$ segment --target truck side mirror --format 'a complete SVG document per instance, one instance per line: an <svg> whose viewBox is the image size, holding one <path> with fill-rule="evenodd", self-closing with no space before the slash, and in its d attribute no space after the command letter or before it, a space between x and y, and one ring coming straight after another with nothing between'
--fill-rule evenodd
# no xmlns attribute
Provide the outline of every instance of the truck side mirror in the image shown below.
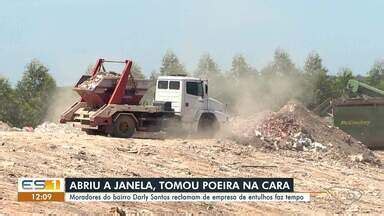
<svg viewBox="0 0 384 216"><path fill-rule="evenodd" d="M208 86L209 85L205 84L205 94L208 95Z"/></svg>

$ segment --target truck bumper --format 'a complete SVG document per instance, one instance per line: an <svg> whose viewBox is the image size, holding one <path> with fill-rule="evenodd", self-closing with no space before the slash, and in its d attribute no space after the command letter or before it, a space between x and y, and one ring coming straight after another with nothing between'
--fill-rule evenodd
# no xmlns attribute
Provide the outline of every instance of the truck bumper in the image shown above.
<svg viewBox="0 0 384 216"><path fill-rule="evenodd" d="M82 124L79 122L75 122L71 123L73 127L84 129L92 129L97 130L98 128L98 126L94 126L83 124Z"/></svg>

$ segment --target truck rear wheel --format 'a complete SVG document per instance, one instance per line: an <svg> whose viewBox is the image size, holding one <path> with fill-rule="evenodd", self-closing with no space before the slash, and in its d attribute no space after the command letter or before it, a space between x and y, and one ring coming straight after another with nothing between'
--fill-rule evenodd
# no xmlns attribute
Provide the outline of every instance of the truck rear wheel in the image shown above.
<svg viewBox="0 0 384 216"><path fill-rule="evenodd" d="M117 137L124 138L128 138L132 137L132 136L136 130L136 125L135 121L131 116L127 115L121 115L114 121L113 125L112 136Z"/></svg>

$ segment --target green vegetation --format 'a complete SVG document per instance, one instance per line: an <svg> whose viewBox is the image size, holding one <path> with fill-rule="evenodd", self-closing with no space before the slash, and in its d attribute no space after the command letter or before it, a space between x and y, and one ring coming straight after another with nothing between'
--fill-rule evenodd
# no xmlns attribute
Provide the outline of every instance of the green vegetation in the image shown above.
<svg viewBox="0 0 384 216"><path fill-rule="evenodd" d="M131 72L134 78L139 79L144 79L145 77L140 66L138 64L134 63L132 66Z"/></svg>
<svg viewBox="0 0 384 216"><path fill-rule="evenodd" d="M48 68L38 61L33 59L27 66L22 78L16 85L15 89L12 89L7 80L3 78L0 81L1 103L0 116L0 120L17 127L30 126L34 127L42 122L47 111L52 94L56 87L55 81L48 72Z"/></svg>
<svg viewBox="0 0 384 216"><path fill-rule="evenodd" d="M384 89L384 61L382 60L380 61L376 61L373 65L371 69L368 73L368 76L366 80L368 83L368 84L378 88Z"/></svg>
<svg viewBox="0 0 384 216"><path fill-rule="evenodd" d="M167 51L163 58L162 63L162 65L160 69L160 74L163 75L186 75L187 73L184 66L179 61L179 60L175 54L171 51Z"/></svg>
<svg viewBox="0 0 384 216"><path fill-rule="evenodd" d="M5 122L11 122L15 113L16 109L16 105L17 103L15 93L7 79L0 77L0 120L4 121Z"/></svg>

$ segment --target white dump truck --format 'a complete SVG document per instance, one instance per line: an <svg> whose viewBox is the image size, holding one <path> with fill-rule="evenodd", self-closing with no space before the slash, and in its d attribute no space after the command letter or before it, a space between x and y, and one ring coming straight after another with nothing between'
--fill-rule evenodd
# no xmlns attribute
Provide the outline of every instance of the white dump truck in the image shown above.
<svg viewBox="0 0 384 216"><path fill-rule="evenodd" d="M60 122L65 124L69 122L91 134L101 134L114 136L128 138L134 135L136 131L149 132L167 131L176 129L191 132L200 132L206 135L213 135L228 118L226 111L226 107L223 103L208 97L208 82L202 79L184 76L160 76L156 81L154 100L151 105L145 105L140 102L150 86L153 85L153 81L134 79L131 73L132 61L128 60L122 61L107 61L100 58L97 62L90 75L83 75L73 89L81 96L80 100L67 109L61 116ZM124 63L125 65L121 74L107 72L103 63Z"/></svg>

